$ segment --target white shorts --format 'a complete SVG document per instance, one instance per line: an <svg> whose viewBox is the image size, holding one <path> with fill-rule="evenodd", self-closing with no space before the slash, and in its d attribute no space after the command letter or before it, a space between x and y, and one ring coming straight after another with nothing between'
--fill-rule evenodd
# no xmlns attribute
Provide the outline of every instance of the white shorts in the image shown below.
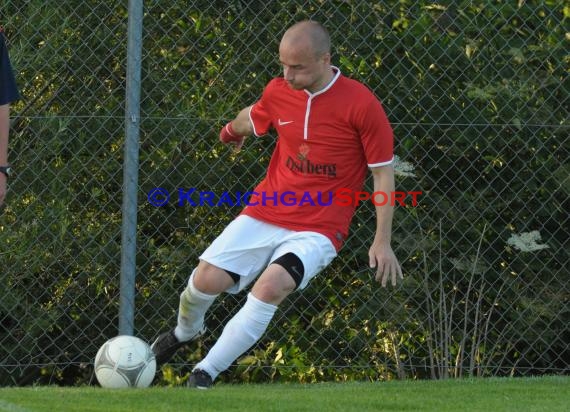
<svg viewBox="0 0 570 412"><path fill-rule="evenodd" d="M287 253L294 253L302 262L304 266L304 275L298 289L304 289L311 279L315 276L333 260L336 255L336 251L331 241L324 235L310 231L294 231L266 223L245 215L240 215L228 225L225 229L201 255L200 259L220 268L240 275L240 281L226 292L236 293L248 286L271 262Z"/></svg>

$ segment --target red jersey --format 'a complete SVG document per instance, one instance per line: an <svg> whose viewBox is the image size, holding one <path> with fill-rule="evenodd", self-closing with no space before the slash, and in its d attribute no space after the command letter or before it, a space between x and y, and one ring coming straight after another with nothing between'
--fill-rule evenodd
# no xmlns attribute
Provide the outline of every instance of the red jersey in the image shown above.
<svg viewBox="0 0 570 412"><path fill-rule="evenodd" d="M253 105L250 111L250 118L256 136L262 136L272 127L277 131L278 139L265 177L257 187L242 213L265 222L296 231L313 231L328 236L338 252L346 238L355 209L354 203L348 206L335 204L334 197L338 189L347 188L355 192L362 190L368 167L376 167L390 164L393 160L393 134L391 126L380 102L366 86L342 75L335 67L335 76L326 88L316 93L292 89L282 77L271 80L263 92L261 99Z"/></svg>

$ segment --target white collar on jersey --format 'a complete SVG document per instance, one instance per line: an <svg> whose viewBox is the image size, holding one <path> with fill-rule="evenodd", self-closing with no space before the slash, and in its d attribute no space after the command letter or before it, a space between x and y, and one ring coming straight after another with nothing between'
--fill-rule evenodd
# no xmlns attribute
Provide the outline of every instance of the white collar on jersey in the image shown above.
<svg viewBox="0 0 570 412"><path fill-rule="evenodd" d="M305 89L304 90L308 95L312 97L323 93L330 89L339 77L340 77L341 73L339 68L335 66L331 66L332 69L335 74L334 75L331 81L322 89L314 93L312 93L309 91Z"/></svg>

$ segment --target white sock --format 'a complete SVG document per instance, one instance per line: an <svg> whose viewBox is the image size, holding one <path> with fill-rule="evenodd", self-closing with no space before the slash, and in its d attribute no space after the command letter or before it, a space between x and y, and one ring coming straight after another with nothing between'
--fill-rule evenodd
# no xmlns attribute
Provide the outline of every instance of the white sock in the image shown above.
<svg viewBox="0 0 570 412"><path fill-rule="evenodd" d="M180 296L177 324L174 333L179 341L186 341L195 337L203 328L205 314L212 304L218 295L212 295L206 294L196 289L193 283L193 279L196 269L194 269L187 286Z"/></svg>
<svg viewBox="0 0 570 412"><path fill-rule="evenodd" d="M223 371L227 369L238 357L244 353L260 339L267 327L277 309L277 306L263 302L249 293L245 304L231 320L226 325L220 337L204 359L200 363L196 365L195 369L201 369L205 371L214 379Z"/></svg>

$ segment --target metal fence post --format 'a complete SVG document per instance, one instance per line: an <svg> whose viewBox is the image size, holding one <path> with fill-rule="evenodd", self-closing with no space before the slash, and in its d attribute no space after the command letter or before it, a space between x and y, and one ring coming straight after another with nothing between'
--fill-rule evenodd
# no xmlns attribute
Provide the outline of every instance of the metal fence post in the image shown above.
<svg viewBox="0 0 570 412"><path fill-rule="evenodd" d="M137 202L140 112L141 63L142 43L143 0L129 0L128 9L127 81L126 90L125 135L123 181L122 228L120 293L119 333L131 335L134 329L134 311L136 264Z"/></svg>

